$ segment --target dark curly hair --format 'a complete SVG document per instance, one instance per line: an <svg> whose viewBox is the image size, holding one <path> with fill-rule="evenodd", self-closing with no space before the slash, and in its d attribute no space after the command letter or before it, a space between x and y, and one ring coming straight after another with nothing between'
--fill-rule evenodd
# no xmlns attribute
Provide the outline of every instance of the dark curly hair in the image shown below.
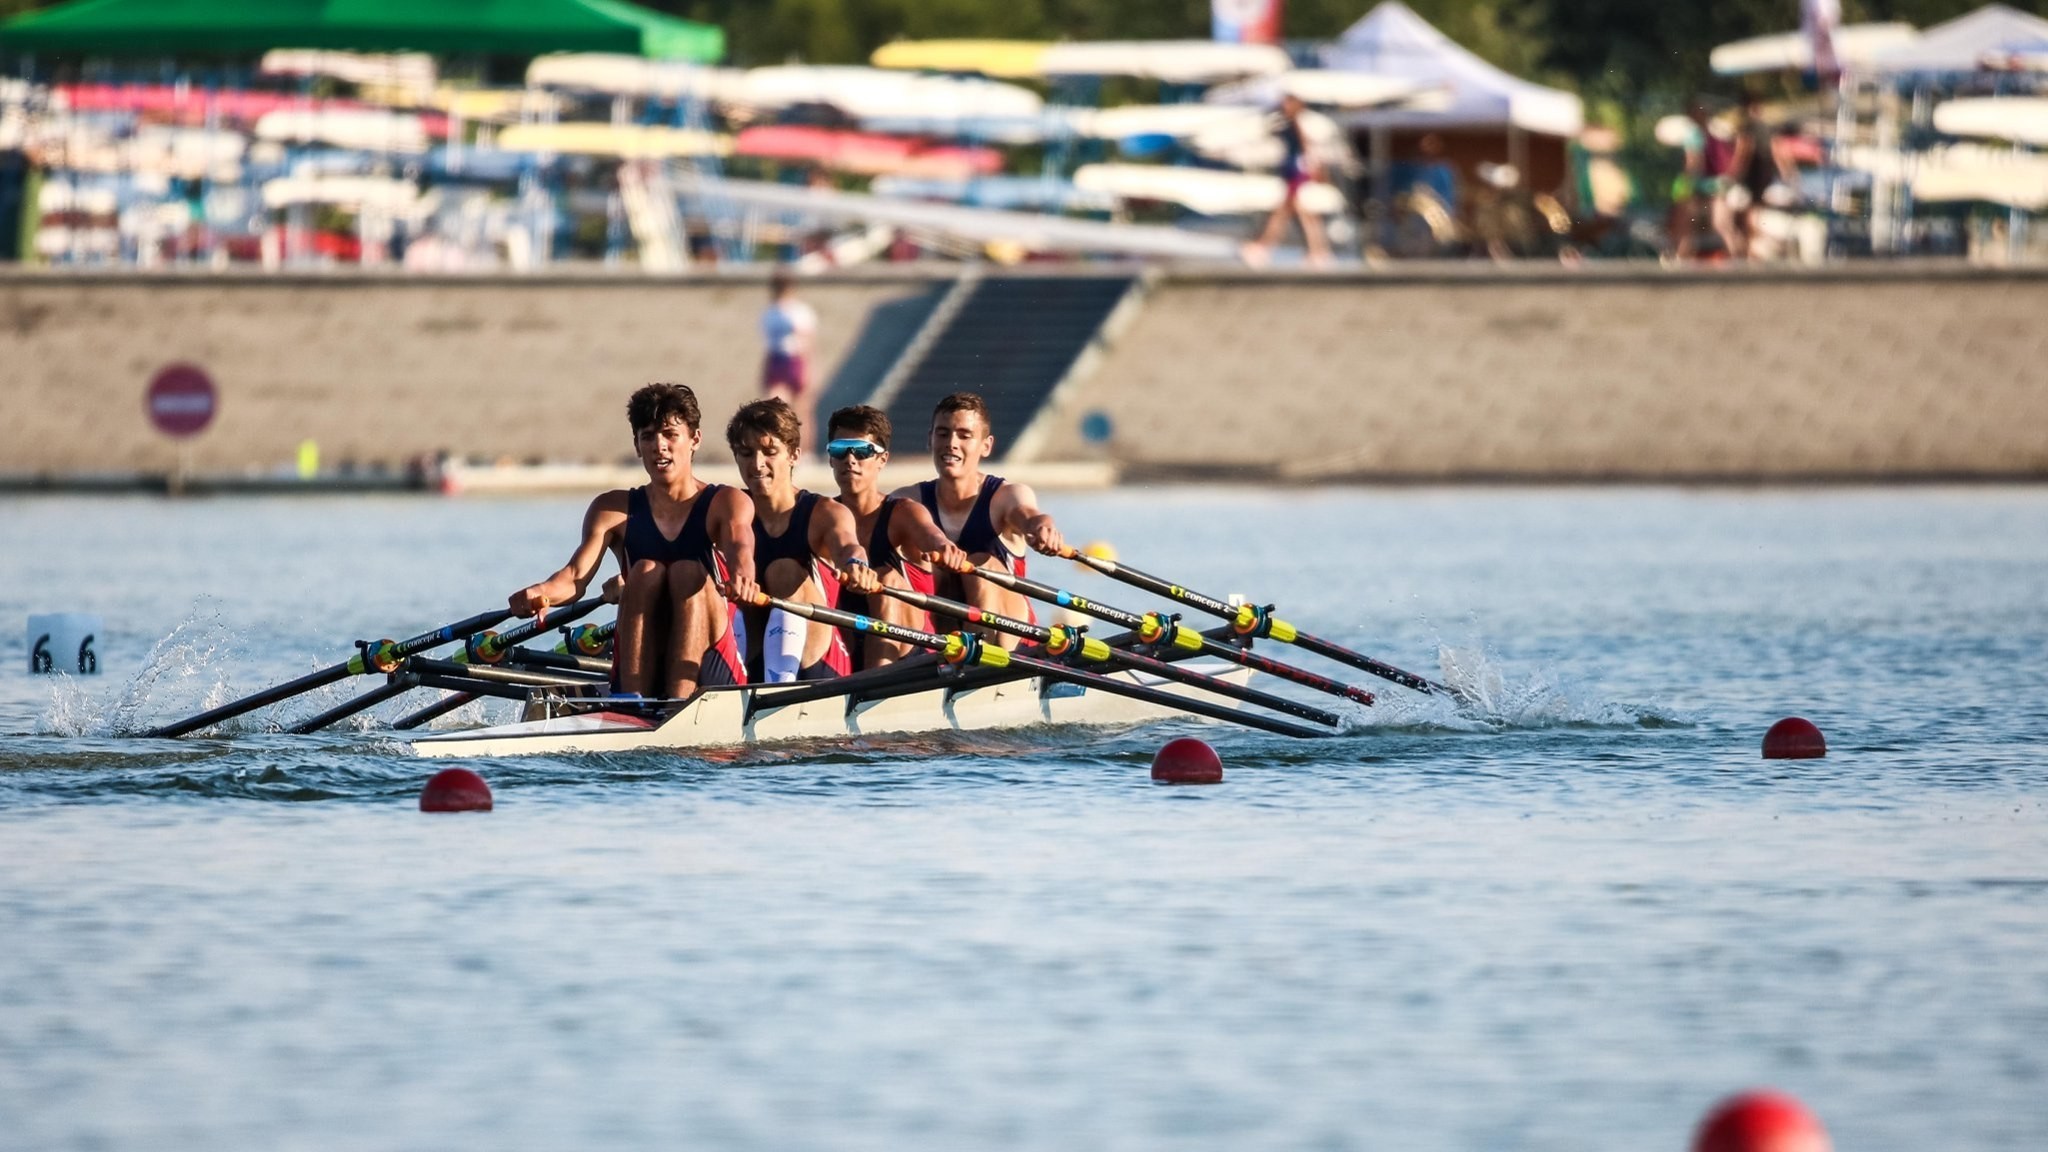
<svg viewBox="0 0 2048 1152"><path fill-rule="evenodd" d="M693 433L699 430L701 417L697 399L689 387L667 382L649 383L633 393L626 406L630 426L637 437L641 432L657 430L672 418L680 418Z"/></svg>

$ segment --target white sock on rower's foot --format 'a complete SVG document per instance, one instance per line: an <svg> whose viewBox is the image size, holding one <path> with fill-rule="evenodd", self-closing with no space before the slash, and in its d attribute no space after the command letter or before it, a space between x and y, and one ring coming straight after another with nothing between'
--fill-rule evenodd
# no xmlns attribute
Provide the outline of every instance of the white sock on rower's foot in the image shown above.
<svg viewBox="0 0 2048 1152"><path fill-rule="evenodd" d="M764 634L763 645L764 680L768 683L795 682L799 677L807 634L807 622L778 608L770 611Z"/></svg>

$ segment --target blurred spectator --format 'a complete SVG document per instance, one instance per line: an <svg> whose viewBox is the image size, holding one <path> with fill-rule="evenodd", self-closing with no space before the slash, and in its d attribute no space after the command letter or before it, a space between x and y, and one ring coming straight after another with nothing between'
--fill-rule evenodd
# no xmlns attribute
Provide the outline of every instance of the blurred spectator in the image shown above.
<svg viewBox="0 0 2048 1152"><path fill-rule="evenodd" d="M779 267L770 278L771 302L761 316L761 329L766 349L762 381L764 397L781 398L791 405L805 428L814 434L806 436L807 446L817 439L812 424L815 396L809 386L808 365L818 323L816 312L796 296L794 275L787 267Z"/></svg>
<svg viewBox="0 0 2048 1152"><path fill-rule="evenodd" d="M1285 187L1281 203L1273 209L1258 240L1246 246L1244 255L1248 263L1263 264L1273 246L1285 237L1289 215L1299 220L1311 265L1321 265L1329 263L1330 253L1320 222L1313 213L1301 207L1298 200L1302 188L1320 176L1320 165L1311 153L1300 118L1306 107L1300 99L1290 94L1283 97L1274 131L1284 150L1280 171Z"/></svg>
<svg viewBox="0 0 2048 1152"><path fill-rule="evenodd" d="M1441 136L1432 132L1422 136L1417 145L1419 159L1392 163L1389 173L1390 192L1396 196L1424 192L1434 197L1446 212L1455 217L1459 211L1458 177L1455 167L1445 159L1445 147Z"/></svg>
<svg viewBox="0 0 2048 1152"><path fill-rule="evenodd" d="M1702 226L1710 224L1720 232L1721 199L1719 193L1722 174L1728 169L1733 152L1711 123L1704 102L1697 97L1689 103L1686 116L1665 122L1672 127L1667 135L1660 123L1660 139L1669 146L1682 148L1684 158L1680 174L1674 180L1668 229L1673 241L1672 255L1679 263L1697 259ZM1725 244L1727 232L1720 233Z"/></svg>

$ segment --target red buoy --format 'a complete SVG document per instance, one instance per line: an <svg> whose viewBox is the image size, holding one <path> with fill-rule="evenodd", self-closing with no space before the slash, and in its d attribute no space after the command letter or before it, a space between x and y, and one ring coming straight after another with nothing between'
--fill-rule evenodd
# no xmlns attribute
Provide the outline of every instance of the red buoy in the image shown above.
<svg viewBox="0 0 2048 1152"><path fill-rule="evenodd" d="M1808 720L1798 717L1788 717L1773 724L1764 737L1761 756L1766 759L1798 759L1823 758L1826 754L1825 739L1820 729Z"/></svg>
<svg viewBox="0 0 2048 1152"><path fill-rule="evenodd" d="M1831 1152L1831 1143L1822 1125L1803 1104L1791 1096L1768 1090L1743 1092L1721 1102L1705 1117L1695 1135L1691 1152Z"/></svg>
<svg viewBox="0 0 2048 1152"><path fill-rule="evenodd" d="M486 782L476 773L466 768L453 767L443 770L430 779L420 795L419 807L422 812L445 812L490 811L493 806L492 794Z"/></svg>
<svg viewBox="0 0 2048 1152"><path fill-rule="evenodd" d="M1178 738L1167 743L1155 754L1151 774L1153 781L1176 784L1214 784L1223 781L1223 767L1216 751L1205 742L1194 738Z"/></svg>

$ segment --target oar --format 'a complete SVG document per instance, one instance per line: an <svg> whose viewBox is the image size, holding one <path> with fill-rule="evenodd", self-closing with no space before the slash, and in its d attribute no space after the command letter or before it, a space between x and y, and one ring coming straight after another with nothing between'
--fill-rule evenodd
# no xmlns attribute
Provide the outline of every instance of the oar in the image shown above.
<svg viewBox="0 0 2048 1152"><path fill-rule="evenodd" d="M419 686L419 682L408 674L401 672L392 677L388 682L287 729L290 734L309 734L396 697Z"/></svg>
<svg viewBox="0 0 2048 1152"><path fill-rule="evenodd" d="M147 737L177 737L355 675L392 672L409 656L492 627L513 616L509 608L482 613L402 641L380 640L374 643L359 642L359 652L346 661L142 734Z"/></svg>
<svg viewBox="0 0 2048 1152"><path fill-rule="evenodd" d="M944 662L955 665L1027 670L1046 678L1067 682L1213 719L1298 738L1317 738L1329 733L1117 679L1008 651L961 632L942 635L819 606L789 601L763 594L757 597L754 605L778 609L817 622L898 641L938 652Z"/></svg>
<svg viewBox="0 0 2048 1152"><path fill-rule="evenodd" d="M1306 633L1262 608L1249 604L1235 606L1114 561L1069 548L1060 554L1114 579L1230 621L1240 635L1272 639L1295 646L1421 692L1460 696L1447 686Z"/></svg>
<svg viewBox="0 0 2048 1152"><path fill-rule="evenodd" d="M395 730L412 730L480 698L480 693L456 692L399 719L391 725ZM581 652L594 653L601 650L616 628L616 621L596 626L586 625L575 630L570 638L556 645L554 653L569 653L572 638ZM498 634L495 646L507 659L515 659L513 647L547 629L537 618ZM557 624L565 618L572 620L584 615L602 603L601 598L594 598L565 606L554 613ZM455 658L468 663L473 656L467 643L464 651Z"/></svg>
<svg viewBox="0 0 2048 1152"><path fill-rule="evenodd" d="M1068 608L1136 630L1148 644L1166 643L1186 651L1208 654L1320 691L1371 706L1375 696L1367 690L1336 681L1232 645L1209 639L1191 629L1153 613L1141 615L1095 602L1079 595L994 568L970 568L967 572L1034 599Z"/></svg>
<svg viewBox="0 0 2048 1152"><path fill-rule="evenodd" d="M1332 713L1135 652L1117 648L1066 626L1041 626L940 597L884 585L881 592L913 606L1039 642L1054 656L1072 655L1085 662L1135 669L1205 689L1215 693L1334 727L1341 726L1341 718Z"/></svg>

